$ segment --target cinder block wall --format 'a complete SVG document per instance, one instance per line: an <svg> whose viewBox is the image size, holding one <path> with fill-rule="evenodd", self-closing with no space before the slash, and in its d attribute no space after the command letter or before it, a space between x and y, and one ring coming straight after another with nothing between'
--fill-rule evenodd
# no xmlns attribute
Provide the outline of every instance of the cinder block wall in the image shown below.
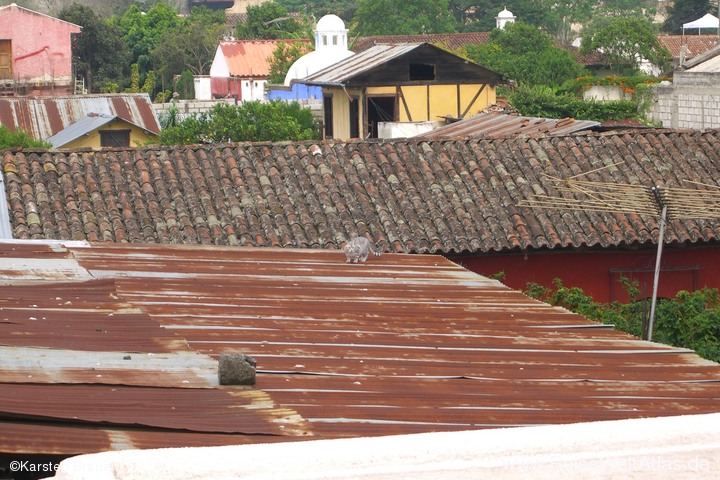
<svg viewBox="0 0 720 480"><path fill-rule="evenodd" d="M181 117L189 116L212 109L217 103L235 103L235 99L228 99L204 100L179 100L175 102L156 104L152 104L158 117L168 112L173 104L176 106Z"/></svg>
<svg viewBox="0 0 720 480"><path fill-rule="evenodd" d="M720 74L706 73L677 72L674 77L673 83L664 82L654 87L654 100L649 115L651 119L662 122L662 127L684 129L697 129L720 128Z"/></svg>

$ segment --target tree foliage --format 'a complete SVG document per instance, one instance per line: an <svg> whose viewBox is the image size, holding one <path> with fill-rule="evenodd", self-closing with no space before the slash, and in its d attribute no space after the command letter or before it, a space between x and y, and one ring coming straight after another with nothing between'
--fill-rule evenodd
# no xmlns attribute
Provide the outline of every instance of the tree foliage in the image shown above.
<svg viewBox="0 0 720 480"><path fill-rule="evenodd" d="M0 125L0 149L4 149L21 147L26 148L51 148L52 146L48 141L36 140L28 134L26 132L18 130L10 131L7 127Z"/></svg>
<svg viewBox="0 0 720 480"><path fill-rule="evenodd" d="M111 19L112 23L118 27L122 39L131 50L132 54L132 63L136 63L140 55L148 55L158 45L166 31L178 28L182 21L176 10L170 7L167 3L161 2L152 7L146 12L141 11L139 7L135 5L131 6L123 15Z"/></svg>
<svg viewBox="0 0 720 480"><path fill-rule="evenodd" d="M652 338L655 341L679 347L694 349L702 357L718 362L720 358L720 295L717 289L704 288L693 292L680 291L674 299L658 299ZM617 329L642 338L647 327L647 318L649 311L648 299L639 299L637 285L627 279L621 281L630 294L631 302L626 304L615 302L603 304L596 302L579 288L563 286L561 279L556 279L552 287L545 287L532 283L528 284L525 293L532 297L550 304L563 307L586 317L591 320L613 325Z"/></svg>
<svg viewBox="0 0 720 480"><path fill-rule="evenodd" d="M681 34L683 24L695 20L712 11L710 0L676 0L668 9L666 18L661 28L661 31L672 34ZM717 14L716 9L713 13Z"/></svg>
<svg viewBox="0 0 720 480"><path fill-rule="evenodd" d="M586 53L597 50L601 51L607 60L607 65L619 74L629 75L638 73L640 61L644 59L659 67L662 71L666 71L670 66L671 54L665 47L661 45L650 23L646 20L638 18L614 18L605 26L583 37L582 41L581 52Z"/></svg>
<svg viewBox="0 0 720 480"><path fill-rule="evenodd" d="M550 35L527 23L519 21L508 25L502 30L496 29L491 32L489 41L483 44L467 46L466 51L467 56L478 64L502 74L509 78L523 84L558 86L568 80L586 74L585 68L575 60L571 51L556 46Z"/></svg>
<svg viewBox="0 0 720 480"><path fill-rule="evenodd" d="M73 60L78 73L84 77L86 87L89 92L95 92L107 84L113 83L113 80L127 76L130 62L130 54L128 48L120 39L120 34L116 27L97 15L91 8L74 2L70 7L65 8L59 13L58 18L82 27L81 33L72 37L72 46Z"/></svg>
<svg viewBox="0 0 720 480"><path fill-rule="evenodd" d="M311 2L306 0L273 0L278 4L282 6L289 12L296 12L317 20L329 12L335 14L348 23L352 20L358 7L356 0L316 0Z"/></svg>
<svg viewBox="0 0 720 480"><path fill-rule="evenodd" d="M169 145L212 143L300 140L317 139L319 134L317 124L310 110L302 107L297 102L289 103L277 100L269 102L250 101L237 105L226 103L216 104L211 110L182 120L175 126L161 131L160 144Z"/></svg>
<svg viewBox="0 0 720 480"><path fill-rule="evenodd" d="M310 51L310 47L307 43L301 42L295 42L291 43L279 43L274 50L269 62L270 64L270 71L268 81L269 83L279 85L283 84L288 71L295 61Z"/></svg>
<svg viewBox="0 0 720 480"><path fill-rule="evenodd" d="M195 75L208 75L218 43L224 36L226 29L224 12L211 10L206 7L194 7L189 16L175 28L169 29L165 31L160 42L153 48L150 55L154 69L158 72L162 84L171 85L173 76L187 69Z"/></svg>
<svg viewBox="0 0 720 480"><path fill-rule="evenodd" d="M352 27L355 33L363 36L444 33L452 33L456 31L456 23L449 9L448 0L406 0L402 2L395 0L357 0L358 8L352 23Z"/></svg>
<svg viewBox="0 0 720 480"><path fill-rule="evenodd" d="M648 123L644 115L647 106L642 93L638 94L629 100L607 101L585 101L574 93L562 93L558 90L545 86L538 86L522 85L508 94L508 101L523 115L532 117L555 118L565 118L569 117L581 120L592 120L601 122L613 120L634 120L643 123Z"/></svg>
<svg viewBox="0 0 720 480"><path fill-rule="evenodd" d="M238 23L235 30L235 36L239 39L270 39L303 38L308 36L310 27L305 23L300 21L289 13L283 6L275 2L271 1L262 4L258 6L250 6L247 10L247 20L243 22Z"/></svg>

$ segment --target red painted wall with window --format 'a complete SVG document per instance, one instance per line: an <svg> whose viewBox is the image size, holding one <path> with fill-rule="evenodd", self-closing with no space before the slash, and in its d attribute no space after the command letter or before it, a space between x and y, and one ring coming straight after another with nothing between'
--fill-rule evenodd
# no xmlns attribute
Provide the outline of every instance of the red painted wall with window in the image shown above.
<svg viewBox="0 0 720 480"><path fill-rule="evenodd" d="M619 281L622 276L638 280L642 296L651 297L657 250L647 250L572 252L535 252L526 254L489 254L482 256L449 256L451 260L477 273L487 276L492 276L503 271L505 276L502 282L514 289L525 290L528 281L551 287L555 278L559 278L565 286L580 287L596 301L604 303L615 300L626 302L629 298ZM720 247L698 247L672 248L665 246L663 254L658 292L659 297L674 298L679 290L691 291L705 287L720 288Z"/></svg>

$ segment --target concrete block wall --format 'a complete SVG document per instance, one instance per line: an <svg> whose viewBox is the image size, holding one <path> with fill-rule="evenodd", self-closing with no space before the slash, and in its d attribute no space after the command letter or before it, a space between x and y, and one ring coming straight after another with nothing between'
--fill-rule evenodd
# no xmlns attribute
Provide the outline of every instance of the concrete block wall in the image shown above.
<svg viewBox="0 0 720 480"><path fill-rule="evenodd" d="M682 129L697 129L720 128L720 75L709 73L699 73L677 72L673 83L663 82L655 87L653 104L648 115L651 119L661 122L663 127Z"/></svg>
<svg viewBox="0 0 720 480"><path fill-rule="evenodd" d="M175 102L157 104L153 104L154 111L158 117L168 112L173 105L175 105L181 118L197 114L212 109L217 103L230 103L235 104L235 99L231 98L227 99L205 100L179 100Z"/></svg>

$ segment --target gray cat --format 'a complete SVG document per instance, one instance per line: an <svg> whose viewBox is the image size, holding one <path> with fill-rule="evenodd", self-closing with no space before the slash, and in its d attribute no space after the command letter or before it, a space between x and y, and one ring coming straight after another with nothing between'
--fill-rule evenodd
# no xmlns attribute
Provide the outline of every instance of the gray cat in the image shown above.
<svg viewBox="0 0 720 480"><path fill-rule="evenodd" d="M370 253L376 256L380 256L381 252L375 249L374 245L371 241L364 237L356 237L346 243L347 244L342 248L346 256L346 263L353 263L365 262Z"/></svg>

